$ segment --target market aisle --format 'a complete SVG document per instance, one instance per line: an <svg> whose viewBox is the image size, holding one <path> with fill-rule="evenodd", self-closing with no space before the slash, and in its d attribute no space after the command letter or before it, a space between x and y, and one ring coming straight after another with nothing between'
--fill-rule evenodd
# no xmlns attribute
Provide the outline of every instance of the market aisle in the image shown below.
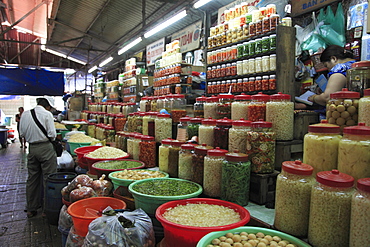
<svg viewBox="0 0 370 247"><path fill-rule="evenodd" d="M9 144L7 148L0 148L0 169L1 173L0 188L0 247L58 247L62 246L61 233L58 231L57 226L49 225L46 219L41 217L41 212L34 218L28 219L24 211L26 204L26 193L25 191L27 175L27 166L26 162L27 150L21 149L18 139L13 143Z"/></svg>

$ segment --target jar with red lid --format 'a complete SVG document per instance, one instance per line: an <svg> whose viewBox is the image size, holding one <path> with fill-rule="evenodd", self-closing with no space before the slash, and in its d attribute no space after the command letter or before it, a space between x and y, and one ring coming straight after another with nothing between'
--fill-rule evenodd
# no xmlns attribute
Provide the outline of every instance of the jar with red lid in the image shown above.
<svg viewBox="0 0 370 247"><path fill-rule="evenodd" d="M326 117L330 124L335 124L340 126L342 132L344 127L357 125L358 121L358 110L360 94L361 93L349 91L345 88L340 91L330 94L330 98L327 103L326 108Z"/></svg>
<svg viewBox="0 0 370 247"><path fill-rule="evenodd" d="M133 135L132 148L132 156L131 154L132 159L137 160L139 160L140 149L139 145L141 141L142 134L138 133L135 133L134 137Z"/></svg>
<svg viewBox="0 0 370 247"><path fill-rule="evenodd" d="M172 138L172 119L171 119L169 114L158 114L154 122L155 132L155 138L156 142L160 143L163 139Z"/></svg>
<svg viewBox="0 0 370 247"><path fill-rule="evenodd" d="M150 110L151 112L155 112L158 111L157 108L157 104L158 96L153 96L151 102Z"/></svg>
<svg viewBox="0 0 370 247"><path fill-rule="evenodd" d="M241 118L247 119L248 117L248 105L251 101L251 96L243 93L239 95L237 95L235 96L234 101L231 106L231 119L234 120L238 120Z"/></svg>
<svg viewBox="0 0 370 247"><path fill-rule="evenodd" d="M246 206L249 201L250 177L250 162L248 158L248 155L238 152L238 150L234 150L233 152L227 153L223 162L222 167L221 190L221 195L219 199L235 203L242 206Z"/></svg>
<svg viewBox="0 0 370 247"><path fill-rule="evenodd" d="M174 94L172 97L171 101L170 99L171 105L171 112L170 112L172 119L173 122L178 123L181 117L185 117L186 115L186 102L185 95L181 94Z"/></svg>
<svg viewBox="0 0 370 247"><path fill-rule="evenodd" d="M308 129L308 133L304 137L303 163L310 165L314 168L313 175L315 176L317 172L332 170L333 169L337 169L338 157L338 149L339 143L342 137L340 134L340 127L336 125L332 124L328 124L327 120L323 120L318 124L309 125Z"/></svg>
<svg viewBox="0 0 370 247"><path fill-rule="evenodd" d="M363 90L369 88L370 88L370 61L360 61L352 64L350 69L347 72L347 78L348 78L347 82L347 86L348 90L358 92L362 95L363 95Z"/></svg>
<svg viewBox="0 0 370 247"><path fill-rule="evenodd" d="M214 129L214 145L215 147L219 147L223 149L228 149L229 141L228 143L229 137L229 130L232 126L232 120L225 117L224 119L220 119L216 121L216 126Z"/></svg>
<svg viewBox="0 0 370 247"><path fill-rule="evenodd" d="M139 103L140 111L145 112L146 112L146 105L148 101L148 97L144 97L146 96L142 97Z"/></svg>
<svg viewBox="0 0 370 247"><path fill-rule="evenodd" d="M204 159L207 154L207 150L213 149L213 146L208 146L208 145L204 143L202 144L194 147L194 151L192 155L192 175L190 180L201 185L203 185L204 170Z"/></svg>
<svg viewBox="0 0 370 247"><path fill-rule="evenodd" d="M206 144L210 146L214 146L214 129L216 125L216 119L208 118L209 119L204 119L203 118L202 123L199 127L198 132L198 142L202 144Z"/></svg>
<svg viewBox="0 0 370 247"><path fill-rule="evenodd" d="M370 160L370 127L365 125L364 123L359 123L358 126L345 127L343 131L343 138L339 141L338 152L338 170L342 172L352 176L356 180L361 178L370 177L370 166L369 168Z"/></svg>
<svg viewBox="0 0 370 247"><path fill-rule="evenodd" d="M313 171L313 167L298 160L294 161L286 161L282 163L282 171L277 177L276 185L275 206L275 210L274 227L279 230L298 237L306 237L308 232L308 228L310 204L312 186L315 184L315 179L312 175Z"/></svg>
<svg viewBox="0 0 370 247"><path fill-rule="evenodd" d="M339 246L347 247L349 244L351 201L354 191L354 178L348 174L342 173L337 170L333 170L331 171L323 171L316 174L316 182L311 191L310 209L308 235L308 240L310 244L316 247Z"/></svg>
<svg viewBox="0 0 370 247"><path fill-rule="evenodd" d="M159 96L157 100L157 111L159 111L163 109L164 109L164 104L165 96Z"/></svg>
<svg viewBox="0 0 370 247"><path fill-rule="evenodd" d="M197 96L196 101L194 104L194 116L197 117L203 118L204 116L204 105L206 98L207 97L198 97Z"/></svg>
<svg viewBox="0 0 370 247"><path fill-rule="evenodd" d="M114 142L115 140L115 131L113 126L105 125L104 128L104 135L106 142Z"/></svg>
<svg viewBox="0 0 370 247"><path fill-rule="evenodd" d="M97 137L95 135L96 127L96 123L90 122L88 124L88 130L87 132L88 136L92 137L93 138Z"/></svg>
<svg viewBox="0 0 370 247"><path fill-rule="evenodd" d="M126 123L127 119L124 115L119 113L120 114L116 114L116 118L114 120L114 126L116 131L120 131L124 130L124 127Z"/></svg>
<svg viewBox="0 0 370 247"><path fill-rule="evenodd" d="M245 120L242 117L240 120L236 120L232 121L232 126L229 130L229 138L228 143L229 141L228 149L229 151L238 150L242 153L246 153L246 142L248 131L251 131L251 121Z"/></svg>
<svg viewBox="0 0 370 247"><path fill-rule="evenodd" d="M189 140L188 133L188 129L189 123L191 118L187 116L180 118L180 121L178 125L177 126L177 135L176 140L181 141L185 141Z"/></svg>
<svg viewBox="0 0 370 247"><path fill-rule="evenodd" d="M169 177L178 178L178 168L179 154L181 147L182 144L184 144L184 142L180 142L176 140L174 140L170 143L172 144L169 146L168 165L168 174L171 176Z"/></svg>
<svg viewBox="0 0 370 247"><path fill-rule="evenodd" d="M230 94L219 94L219 101L217 105L216 112L217 114L215 119L221 119L225 117L230 119L231 117L231 105L234 99L234 95Z"/></svg>
<svg viewBox="0 0 370 247"><path fill-rule="evenodd" d="M370 126L370 88L368 89L364 89L363 92L363 96L359 101L358 117L358 121L361 122L365 123L366 126Z"/></svg>
<svg viewBox="0 0 370 247"><path fill-rule="evenodd" d="M191 138L195 136L198 136L199 130L199 126L200 126L203 119L204 118L200 118L196 117L197 118L190 118L189 124L188 127L188 137Z"/></svg>
<svg viewBox="0 0 370 247"><path fill-rule="evenodd" d="M204 194L211 197L220 197L221 193L222 168L223 161L225 160L225 156L228 151L224 149L220 149L219 147L214 148L216 149L211 149L207 151L207 155L204 159L204 173L203 184Z"/></svg>
<svg viewBox="0 0 370 247"><path fill-rule="evenodd" d="M248 154L250 158L252 165L251 171L255 173L270 173L274 172L275 164L275 134L272 130L272 122L266 122L261 119L260 121L252 122L251 124L252 130L247 132L246 147L246 154Z"/></svg>
<svg viewBox="0 0 370 247"><path fill-rule="evenodd" d="M217 119L217 110L216 112L217 107L217 103L219 100L217 96L213 96L211 97L207 97L204 104L204 118L208 118Z"/></svg>
<svg viewBox="0 0 370 247"><path fill-rule="evenodd" d="M156 143L153 136L142 135L140 138L141 140L139 143L139 160L145 163L145 167L147 168L151 168L156 166Z"/></svg>
<svg viewBox="0 0 370 247"><path fill-rule="evenodd" d="M258 92L260 93L251 96L252 101L250 103L248 106L248 120L252 121L253 122L257 121L261 119L266 120L266 103L269 101L270 97L269 95L263 94L262 92Z"/></svg>
<svg viewBox="0 0 370 247"><path fill-rule="evenodd" d="M183 179L191 180L192 176L192 156L194 148L194 145L192 144L182 144L181 147L181 149L179 153L178 168L178 178Z"/></svg>
<svg viewBox="0 0 370 247"><path fill-rule="evenodd" d="M173 140L171 139L165 139L160 143L163 143L159 146L158 157L158 162L159 170L164 172L168 172L169 153L169 149Z"/></svg>
<svg viewBox="0 0 370 247"><path fill-rule="evenodd" d="M357 180L357 189L354 194L352 198L351 205L350 238L350 242L349 246L357 247L358 246L367 246L369 242L370 230L370 213L369 215L370 209L370 178L364 178Z"/></svg>

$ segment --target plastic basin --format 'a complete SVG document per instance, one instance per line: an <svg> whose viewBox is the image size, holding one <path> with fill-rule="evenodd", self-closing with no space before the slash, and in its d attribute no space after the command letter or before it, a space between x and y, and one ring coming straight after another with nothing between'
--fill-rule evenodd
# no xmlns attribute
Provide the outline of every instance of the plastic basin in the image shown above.
<svg viewBox="0 0 370 247"><path fill-rule="evenodd" d="M88 167L87 162L84 157L84 155L93 151L94 151L99 148L104 147L102 146L87 146L83 147L80 147L75 149L74 152L76 153L78 161L79 166L84 169L87 169Z"/></svg>
<svg viewBox="0 0 370 247"><path fill-rule="evenodd" d="M149 179L139 180L129 185L129 192L133 195L135 202L135 208L142 208L146 213L154 216L158 207L167 202L184 199L197 197L201 194L203 190L201 186L198 184L187 180L174 178L157 178L155 179ZM165 180L185 182L193 184L197 186L198 190L192 193L178 196L157 196L145 194L138 192L133 189L135 185L137 185L153 181L153 180L157 180L161 181Z"/></svg>
<svg viewBox="0 0 370 247"><path fill-rule="evenodd" d="M122 179L118 178L113 176L113 174L118 172L120 171L115 171L117 172L113 172L108 175L109 179L111 179L112 182L114 186L114 189L118 188L120 186L128 187L131 183L138 181L141 181L145 179L140 180ZM159 171L157 171L165 175L164 176L163 178L168 178L169 176L169 174L165 172ZM148 169L138 169L136 170L144 171L148 171Z"/></svg>
<svg viewBox="0 0 370 247"><path fill-rule="evenodd" d="M91 144L91 142L85 143L72 142L68 142L70 148L70 152L72 155L76 155L75 150L76 149L81 147L90 146Z"/></svg>
<svg viewBox="0 0 370 247"><path fill-rule="evenodd" d="M241 206L230 202L217 199L205 198L190 198L192 199L187 199L168 202L158 207L156 211L156 215L157 220L161 223L164 229L164 234L166 246L169 247L175 246L178 247L196 247L199 240L207 234L211 232L228 230L233 229L237 227L243 226L248 223L250 219L250 215L248 210ZM167 209L175 207L178 205L185 205L189 203L202 203L206 204L219 205L231 208L240 214L241 221L231 224L222 226L208 227L198 227L182 225L171 222L167 220L162 216Z"/></svg>
<svg viewBox="0 0 370 247"><path fill-rule="evenodd" d="M86 161L87 167L89 174L93 175L97 175L96 170L94 169L92 169L92 165L97 162L103 161L114 160L123 160L129 158L129 155L123 156L124 157L112 158L95 158L87 157L88 153L87 152L84 156L84 160Z"/></svg>
<svg viewBox="0 0 370 247"><path fill-rule="evenodd" d="M289 241L292 244L294 244L299 247L308 247L312 246L299 239L295 237L285 233L279 231L266 228L256 227L247 226L243 226L234 229L223 231L218 231L209 233L202 238L195 247L206 247L211 244L211 241L216 238L218 238L225 235L225 234L229 232L236 233L245 232L254 234L260 232L264 233L265 235L278 236L285 240Z"/></svg>
<svg viewBox="0 0 370 247"><path fill-rule="evenodd" d="M105 174L107 179L109 175L112 172L124 170L128 170L141 169L145 167L145 163L141 162L141 161L129 159L125 159L117 162L121 162L121 168L113 169L107 169L101 168L106 164L108 164L113 161L110 160L102 161L94 163L91 168L93 171L94 169L99 178L100 177L104 174ZM101 166L100 168L95 166Z"/></svg>
<svg viewBox="0 0 370 247"><path fill-rule="evenodd" d="M89 212L92 212L102 210L109 206L115 209L125 209L126 205L124 201L115 198L109 197L94 197L80 200L73 203L68 207L67 211L72 217L73 222L75 229L77 235L84 237L87 235L88 229L89 224L95 219L101 216L97 215L93 215Z"/></svg>

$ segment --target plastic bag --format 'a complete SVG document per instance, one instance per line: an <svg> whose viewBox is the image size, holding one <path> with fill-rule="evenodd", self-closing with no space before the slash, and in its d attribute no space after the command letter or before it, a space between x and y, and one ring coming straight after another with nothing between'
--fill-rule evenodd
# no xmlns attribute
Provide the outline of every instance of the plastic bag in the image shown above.
<svg viewBox="0 0 370 247"><path fill-rule="evenodd" d="M347 30L349 30L353 28L362 26L364 25L365 15L365 11L368 7L368 3L366 2L358 4L357 4L353 6L349 7L348 13L347 24Z"/></svg>
<svg viewBox="0 0 370 247"><path fill-rule="evenodd" d="M92 197L96 197L97 195L94 190L90 187L89 187L78 185L78 188L70 192L69 198L69 202L73 202L72 203L79 200L88 198Z"/></svg>
<svg viewBox="0 0 370 247"><path fill-rule="evenodd" d="M155 243L154 232L152 222L149 216L141 209L136 209L135 211L119 213L113 216L103 216L96 219L90 223L89 230L84 242L84 247L94 246L111 247L154 247ZM121 216L133 223L134 227L123 227L119 220Z"/></svg>
<svg viewBox="0 0 370 247"><path fill-rule="evenodd" d="M335 20L331 25L332 28L340 35L345 36L345 18L343 9L342 4L343 3L339 3L335 14Z"/></svg>
<svg viewBox="0 0 370 247"><path fill-rule="evenodd" d="M313 32L309 38L304 42L301 45L302 50L307 50L311 53L309 54L313 54L320 50L321 48L325 49L327 46L325 42L321 37L321 36L316 33Z"/></svg>
<svg viewBox="0 0 370 247"><path fill-rule="evenodd" d="M324 23L327 25L330 25L336 21L334 15L334 14L330 5L328 7L327 5L326 12Z"/></svg>
<svg viewBox="0 0 370 247"><path fill-rule="evenodd" d="M58 230L61 232L69 231L70 229L73 225L73 221L71 215L68 214L67 210L67 206L65 205L64 204L60 211L58 225Z"/></svg>
<svg viewBox="0 0 370 247"><path fill-rule="evenodd" d="M333 45L344 46L346 42L344 36L339 34L329 25L323 25L319 27L320 31L320 35L321 37L325 42L325 43L329 45Z"/></svg>
<svg viewBox="0 0 370 247"><path fill-rule="evenodd" d="M71 192L72 190L76 189L78 184L82 185L80 186L85 186L90 187L93 181L93 179L89 177L90 176L83 174L81 174L77 176L69 183L68 182L67 191Z"/></svg>
<svg viewBox="0 0 370 247"><path fill-rule="evenodd" d="M110 181L106 180L104 180L106 176L104 173L98 180L94 180L92 183L91 187L93 188L97 195L98 196L110 196L113 190L113 185Z"/></svg>
<svg viewBox="0 0 370 247"><path fill-rule="evenodd" d="M85 237L79 236L76 232L74 226L72 226L70 230L67 238L65 247L79 247L83 246Z"/></svg>
<svg viewBox="0 0 370 247"><path fill-rule="evenodd" d="M60 169L73 169L75 167L75 163L72 156L71 155L68 151L64 150L59 158L58 156L57 159L57 167Z"/></svg>

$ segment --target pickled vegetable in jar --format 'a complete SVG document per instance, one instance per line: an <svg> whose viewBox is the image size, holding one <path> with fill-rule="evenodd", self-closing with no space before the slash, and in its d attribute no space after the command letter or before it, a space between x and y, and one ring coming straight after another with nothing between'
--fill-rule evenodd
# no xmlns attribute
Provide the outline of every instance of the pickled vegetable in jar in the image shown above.
<svg viewBox="0 0 370 247"><path fill-rule="evenodd" d="M153 136L146 136L144 135L140 137L141 141L139 143L139 160L145 163L145 167L147 168L151 168L156 166L156 143Z"/></svg>
<svg viewBox="0 0 370 247"><path fill-rule="evenodd" d="M370 126L370 89L367 89L363 90L363 92L364 96L359 100L358 117L358 121L361 122L365 123L366 126Z"/></svg>
<svg viewBox="0 0 370 247"><path fill-rule="evenodd" d="M251 163L248 159L248 155L241 153L240 154L237 150L231 153L227 153L224 160L222 165L221 188L221 194L220 199L223 200L238 204L238 205L245 206L248 204L249 200L250 178Z"/></svg>
<svg viewBox="0 0 370 247"><path fill-rule="evenodd" d="M251 96L252 101L250 103L248 106L248 120L252 121L253 122L257 121L260 119L266 120L266 103L269 101L270 97L271 96L258 92L260 93Z"/></svg>
<svg viewBox="0 0 370 247"><path fill-rule="evenodd" d="M343 131L343 138L339 141L338 152L338 170L342 172L352 176L356 180L361 178L370 177L370 127L365 125L364 123L359 123L358 126L345 127Z"/></svg>
<svg viewBox="0 0 370 247"><path fill-rule="evenodd" d="M312 175L313 167L309 165L305 164L298 160L294 161L286 161L282 163L282 171L278 176L276 181L275 212L274 225L276 229L298 237L306 237L308 232L308 228L310 204L312 186L314 185L315 179Z"/></svg>
<svg viewBox="0 0 370 247"><path fill-rule="evenodd" d="M232 120L228 119L229 118L225 118L216 121L216 126L214 129L214 145L215 147L219 147L222 149L228 149L229 141L228 143L229 137L229 130L232 126Z"/></svg>
<svg viewBox="0 0 370 247"><path fill-rule="evenodd" d="M171 138L172 136L172 119L171 119L169 114L158 114L156 119L155 120L155 138L156 142L160 142L164 139Z"/></svg>
<svg viewBox="0 0 370 247"><path fill-rule="evenodd" d="M234 99L234 95L230 94L219 94L219 101L217 104L216 112L217 114L216 119L222 119L225 117L230 119L231 117L231 105Z"/></svg>
<svg viewBox="0 0 370 247"><path fill-rule="evenodd" d="M251 171L255 173L271 173L274 171L275 163L275 134L272 130L272 123L260 120L256 122L252 122L252 130L247 133L246 148L246 154L248 154L251 161L252 165Z"/></svg>
<svg viewBox="0 0 370 247"><path fill-rule="evenodd" d="M192 176L192 156L194 148L194 145L192 144L182 144L181 147L181 149L179 153L178 168L178 178L183 179L191 180Z"/></svg>
<svg viewBox="0 0 370 247"><path fill-rule="evenodd" d="M216 125L216 120L211 118L207 118L209 119L204 119L203 118L202 123L199 127L198 132L198 142L202 144L206 144L209 146L214 146L214 129Z"/></svg>
<svg viewBox="0 0 370 247"><path fill-rule="evenodd" d="M350 236L349 245L354 247L361 246L367 246L369 242L370 230L370 178L363 178L358 180L357 181L357 189L352 197L351 206Z"/></svg>
<svg viewBox="0 0 370 247"><path fill-rule="evenodd" d="M89 122L88 125L88 130L87 132L88 136L92 137L93 138L97 137L95 136L96 124L96 123Z"/></svg>
<svg viewBox="0 0 370 247"><path fill-rule="evenodd" d="M211 197L220 197L221 193L222 175L222 166L224 159L225 161L225 156L228 151L224 149L221 149L218 147L207 151L207 155L204 159L204 171L203 186L204 194Z"/></svg>
<svg viewBox="0 0 370 247"><path fill-rule="evenodd" d="M196 101L194 104L194 116L197 117L203 118L204 116L204 104L206 100L206 97L198 97L197 96Z"/></svg>
<svg viewBox="0 0 370 247"><path fill-rule="evenodd" d="M206 146L208 145L204 143L202 144L194 147L194 151L192 155L192 176L190 180L197 183L201 185L203 185L204 171L204 159L207 154L207 151L214 148L211 146Z"/></svg>
<svg viewBox="0 0 370 247"><path fill-rule="evenodd" d="M168 172L169 153L169 149L172 142L172 139L164 139L163 141L162 139L162 144L163 145L159 146L158 156L158 162L159 170L164 172Z"/></svg>
<svg viewBox="0 0 370 247"><path fill-rule="evenodd" d="M188 133L188 128L189 122L191 118L187 116L185 117L180 118L180 122L177 126L177 136L176 140L185 142L185 141L189 140Z"/></svg>
<svg viewBox="0 0 370 247"><path fill-rule="evenodd" d="M234 100L236 101L232 102L231 109L231 119L234 120L238 120L241 118L247 119L248 117L248 104L249 104L251 100L251 96L243 93L239 95L237 95L235 96Z"/></svg>
<svg viewBox="0 0 370 247"><path fill-rule="evenodd" d="M180 142L175 140L173 140L169 148L168 165L168 174L171 176L169 177L178 178L178 165L180 148L183 143L184 145L184 142Z"/></svg>
<svg viewBox="0 0 370 247"><path fill-rule="evenodd" d="M133 155L133 144L136 134L137 133L129 133L127 141L127 152L130 156L132 159Z"/></svg>
<svg viewBox="0 0 370 247"><path fill-rule="evenodd" d="M315 176L318 172L331 170L333 169L337 169L338 155L338 146L341 139L340 130L339 126L331 124L328 124L327 120L323 120L318 124L309 125L308 132L304 137L303 163L310 165L314 168L313 175Z"/></svg>
<svg viewBox="0 0 370 247"><path fill-rule="evenodd" d="M234 120L232 123L232 128L229 129L229 138L228 143L229 141L228 150L230 151L234 150L238 150L242 153L246 153L246 145L247 135L248 131L251 131L251 121L245 120L242 118L239 120Z"/></svg>
<svg viewBox="0 0 370 247"><path fill-rule="evenodd" d="M349 246L350 221L351 203L351 199L354 192L354 178L347 174L342 173L337 170L333 170L331 171L324 171L317 173L316 178L317 183L312 187L310 205L308 236L308 240L310 244L316 247L325 247L329 246L344 247Z"/></svg>
<svg viewBox="0 0 370 247"><path fill-rule="evenodd" d="M276 135L276 140L282 140L284 141L293 140L294 124L294 103L290 101L290 95L279 93L270 96L270 101L266 103L266 121L273 123L273 130Z"/></svg>
<svg viewBox="0 0 370 247"><path fill-rule="evenodd" d="M330 124L335 124L340 126L342 132L344 127L357 125L358 121L358 110L360 94L361 93L349 91L345 88L340 91L330 94L330 98L327 103L326 108L326 118Z"/></svg>
<svg viewBox="0 0 370 247"><path fill-rule="evenodd" d="M203 119L201 118L195 117L197 118L190 118L189 124L188 127L188 137L191 138L195 136L198 136L199 129L199 125L200 126Z"/></svg>
<svg viewBox="0 0 370 247"><path fill-rule="evenodd" d="M214 96L210 97L208 97L206 98L206 102L204 104L204 118L210 118L217 119L217 113L216 109L217 107L218 97Z"/></svg>
<svg viewBox="0 0 370 247"><path fill-rule="evenodd" d="M116 131L120 131L124 130L124 127L126 123L127 119L124 115L119 113L120 114L116 114L116 118L114 120L114 126Z"/></svg>
<svg viewBox="0 0 370 247"><path fill-rule="evenodd" d="M134 138L132 144L132 159L137 160L139 160L140 148L139 144L141 140L142 135L138 133L139 134L134 135Z"/></svg>

